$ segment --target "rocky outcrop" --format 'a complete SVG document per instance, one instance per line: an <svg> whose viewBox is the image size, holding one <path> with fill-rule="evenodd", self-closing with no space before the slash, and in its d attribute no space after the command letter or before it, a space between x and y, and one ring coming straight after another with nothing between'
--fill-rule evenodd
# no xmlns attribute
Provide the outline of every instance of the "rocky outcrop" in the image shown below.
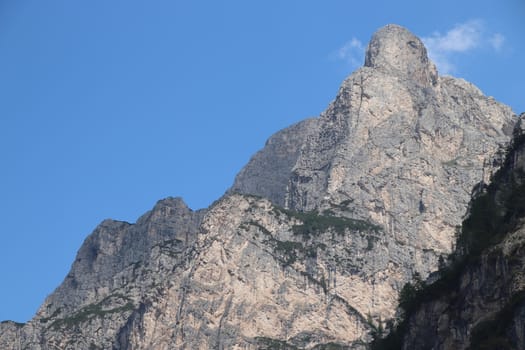
<svg viewBox="0 0 525 350"><path fill-rule="evenodd" d="M316 128L318 119L311 118L300 122L280 131L268 139L263 149L258 152L251 158L249 162L239 173L236 177L233 185L228 191L228 193L242 193L258 195L269 199L274 203L281 206L285 205L288 184L292 174L292 170L296 163L303 145L306 139Z"/></svg>
<svg viewBox="0 0 525 350"><path fill-rule="evenodd" d="M332 210L344 202L352 217L372 221L383 228L382 243L377 244L376 259L364 262L357 269L369 272L363 280L369 290L382 290L381 294L374 294L386 304L384 308L371 307L370 313L375 321L384 320L391 317L400 286L416 272L424 276L437 269L439 258L451 253L455 240L456 227L460 225L467 208L473 187L480 181L488 182L491 175L500 163L503 150L510 137L515 119L510 109L485 96L471 84L461 79L437 76L434 65L428 60L425 49L420 40L403 28L390 25L377 32L370 41L365 65L344 81L335 100L319 118L317 128L310 131L304 143L288 184L285 206L298 211ZM369 282L375 274L391 276Z"/></svg>
<svg viewBox="0 0 525 350"><path fill-rule="evenodd" d="M356 214L364 218L370 218L382 226L399 241L420 251L432 250L439 254L450 251L455 226L460 224L473 186L493 172L493 157L508 140L512 130L513 116L511 110L486 97L471 84L458 79L434 77L435 68L426 58L426 51L420 41L406 30L395 26L388 26L374 35L367 54L368 65L353 73L343 84L336 99L320 118L318 132L309 137L295 166L288 191L288 207L303 210L322 209L350 199ZM411 69L424 73L431 80L412 79ZM415 52L403 55L402 45L406 50ZM386 48L383 54L379 48Z"/></svg>
<svg viewBox="0 0 525 350"><path fill-rule="evenodd" d="M411 317L404 343L403 349L509 349L521 350L525 348L525 277L524 273L525 261L524 243L525 239L525 230L522 228L511 234L505 242L492 248L482 255L479 261L467 265L461 272L457 286L450 291L444 290L442 295L434 301L424 303L418 311Z"/></svg>
<svg viewBox="0 0 525 350"><path fill-rule="evenodd" d="M458 252L453 255L449 266L442 268L440 272L441 278L420 290L414 298L413 303L402 330L402 349L525 349L525 226L523 226L525 215L525 141L522 130L518 131L503 167L496 175L490 186L482 186L472 203L469 215L463 225L461 235L458 242Z"/></svg>
<svg viewBox="0 0 525 350"><path fill-rule="evenodd" d="M105 220L88 236L79 250L70 271L62 283L46 300L32 320L22 328L17 330L18 341L31 349L64 348L79 349L89 349L92 344L104 349L112 347L116 333L127 321L144 293L143 289L163 278L162 273L148 275L147 265L158 260L158 255L153 255L160 249L169 250L174 264L180 264L179 253L194 245L197 238L197 230L206 211L191 211L180 198L168 198L158 202L152 210L139 218L136 225L112 220ZM2 342L4 338L14 337L12 329L0 330L0 348L10 349L11 341ZM88 322L92 327L85 326Z"/></svg>
<svg viewBox="0 0 525 350"><path fill-rule="evenodd" d="M274 135L238 175L230 191L207 210L193 212L179 199L163 200L134 224L106 220L85 240L67 277L27 325L0 324L0 347L10 349L16 343L31 349L268 349L272 348L295 349L364 349L371 340L371 331L395 315L399 290L417 272L424 276L436 269L439 257L452 252L455 230L465 212L473 185L488 178L499 162L499 152L509 140L515 118L510 109L483 95L478 89L463 80L439 77L420 40L402 27L390 25L378 30L368 46L365 65L344 81L335 99L319 118L305 120Z"/></svg>
<svg viewBox="0 0 525 350"><path fill-rule="evenodd" d="M353 227L358 222L313 215L311 220L342 220L343 227L338 231L328 221L316 238L299 229L307 220L300 215L275 207L268 200L234 194L221 200L212 208L202 225L203 234L197 242L190 262L184 270L174 274L163 298L151 302L131 333L137 335L140 329L151 330L141 338L130 339L131 348L167 348L171 345L187 349L255 349L277 343L306 348L328 343L346 345L349 338L362 342L368 340L366 309L356 310L346 301L354 288L360 288L345 283L352 275L352 264L344 249L359 248L367 244L367 229L376 230L371 226ZM336 270L336 259L345 259L346 264Z"/></svg>
<svg viewBox="0 0 525 350"><path fill-rule="evenodd" d="M37 314L41 316L41 311L45 309L43 315L54 314L57 308L52 305L60 305L61 313L68 314L80 305L87 304L103 299L111 291L133 282L134 277L121 272L128 271L138 263L150 260L150 255L154 246L169 241L175 242L178 250L182 250L193 245L197 237L198 228L203 216L204 211L192 212L180 198L168 198L158 202L152 210L139 218L136 224L132 224L111 220L104 220L83 243L69 272L64 281L46 301Z"/></svg>

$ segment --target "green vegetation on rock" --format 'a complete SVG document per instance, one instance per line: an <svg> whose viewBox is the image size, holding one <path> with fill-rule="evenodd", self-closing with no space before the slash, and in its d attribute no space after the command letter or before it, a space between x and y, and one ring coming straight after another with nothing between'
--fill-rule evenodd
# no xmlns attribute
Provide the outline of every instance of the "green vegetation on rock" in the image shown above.
<svg viewBox="0 0 525 350"><path fill-rule="evenodd" d="M257 341L258 349L261 350L300 350L299 348L295 346L284 341L279 340L266 337L256 337L255 340Z"/></svg>
<svg viewBox="0 0 525 350"><path fill-rule="evenodd" d="M100 302L88 305L71 315L65 318L55 320L50 326L57 329L63 326L69 327L77 325L96 317L103 317L108 314L121 313L133 310L135 305L126 297L119 294L115 294L107 297ZM105 308L104 306L109 300L115 298L122 299L127 302L124 305L113 308Z"/></svg>
<svg viewBox="0 0 525 350"><path fill-rule="evenodd" d="M338 216L334 216L331 211L326 211L322 214L316 211L304 212L300 212L276 207L275 209L277 213L282 213L290 218L294 218L302 222L301 224L293 225L292 229L294 234L308 238L312 235L316 235L331 229L340 235L344 234L347 230L351 231L368 232L376 232L380 231L381 227L364 220L354 219Z"/></svg>

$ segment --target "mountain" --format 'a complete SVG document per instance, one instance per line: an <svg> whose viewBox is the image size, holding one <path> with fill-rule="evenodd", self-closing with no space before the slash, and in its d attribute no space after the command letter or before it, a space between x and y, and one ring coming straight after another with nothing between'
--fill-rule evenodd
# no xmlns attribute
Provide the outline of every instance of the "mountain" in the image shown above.
<svg viewBox="0 0 525 350"><path fill-rule="evenodd" d="M524 114L522 114L515 131L515 136L509 146L501 169L495 174L490 185L482 184L478 187L460 231L456 250L441 267L433 281L427 284L420 281L415 285L409 284L403 289L401 306L404 316L386 338L375 341L374 350L391 349L525 349L525 229L523 225L525 217L525 133Z"/></svg>
<svg viewBox="0 0 525 350"><path fill-rule="evenodd" d="M416 276L427 277L454 248L457 230L467 210L473 188L481 181L487 182L501 164L517 120L512 111L464 80L439 76L420 39L401 26L387 25L374 34L368 46L364 66L344 80L335 99L319 117L305 120L273 135L237 176L231 190L205 210L191 211L179 197L161 200L134 224L108 220L101 223L82 245L64 282L47 298L33 319L24 325L4 321L0 326L0 348L14 349L367 349L374 333L396 317L398 296L404 285Z"/></svg>

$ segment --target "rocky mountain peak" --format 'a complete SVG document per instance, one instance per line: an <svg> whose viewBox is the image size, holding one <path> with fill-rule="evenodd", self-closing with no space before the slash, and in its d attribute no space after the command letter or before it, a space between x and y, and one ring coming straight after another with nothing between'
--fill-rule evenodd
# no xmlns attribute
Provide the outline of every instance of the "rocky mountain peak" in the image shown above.
<svg viewBox="0 0 525 350"><path fill-rule="evenodd" d="M437 71L433 63L429 60L426 49L422 41L408 30L398 25L390 24L378 30L373 36L368 45L365 58L365 66L387 71L418 83L423 86L428 86L435 85L437 81Z"/></svg>
<svg viewBox="0 0 525 350"><path fill-rule="evenodd" d="M501 150L509 142L516 118L511 109L486 96L468 82L450 77L439 77L420 39L398 25L388 25L374 34L368 46L365 65L344 80L332 104L317 118L309 118L276 133L239 173L231 189L206 210L192 211L179 197L162 200L133 224L105 220L85 241L68 275L27 325L0 324L0 348L10 349L16 341L31 349L63 348L68 349L261 349L282 348L305 349L341 348L366 349L372 331L394 317L400 289L417 272L423 277L436 270L440 259L453 249L456 230L465 214L473 187L481 181L487 181L501 162Z"/></svg>

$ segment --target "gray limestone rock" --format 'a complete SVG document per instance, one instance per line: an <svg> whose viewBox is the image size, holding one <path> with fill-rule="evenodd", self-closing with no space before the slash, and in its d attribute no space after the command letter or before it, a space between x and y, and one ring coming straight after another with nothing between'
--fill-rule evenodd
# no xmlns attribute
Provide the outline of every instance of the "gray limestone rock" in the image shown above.
<svg viewBox="0 0 525 350"><path fill-rule="evenodd" d="M182 253L193 246L197 238L197 231L206 211L192 212L180 198L167 198L158 202L153 209L139 218L136 224L105 219L83 243L69 272L62 283L45 301L31 321L18 331L17 341L32 349L46 349L53 346L66 349L112 348L117 333L140 304L146 290L163 278L159 267L163 262L160 258L162 250L169 252L170 266L183 263ZM10 341L2 342L13 330L8 329L5 334L1 326L0 348L10 349ZM156 277L149 272L157 268ZM76 345L67 346L68 342Z"/></svg>
<svg viewBox="0 0 525 350"><path fill-rule="evenodd" d="M425 276L436 269L439 257L452 251L456 228L465 213L473 187L481 181L488 181L509 138L516 119L512 111L461 79L439 77L420 40L401 26L389 25L375 33L367 49L366 63L343 82L335 99L320 117L306 120L275 134L241 171L227 194L205 211L193 212L178 198L161 201L134 224L106 220L85 240L67 277L25 326L0 323L0 349L15 349L17 344L30 349L177 349L340 348L365 349L372 330L395 316L399 289L417 272Z"/></svg>
<svg viewBox="0 0 525 350"><path fill-rule="evenodd" d="M71 312L83 305L89 304L106 296L107 292L118 288L131 281L115 277L131 266L148 260L152 247L166 241L175 241L182 247L192 246L196 238L199 224L204 212L192 212L180 198L167 198L158 202L153 209L139 218L136 224L132 224L111 220L104 220L84 242L78 252L70 271L63 282L46 301L40 310L46 310L45 314L52 313L57 309L66 314Z"/></svg>
<svg viewBox="0 0 525 350"><path fill-rule="evenodd" d="M228 193L240 193L257 195L269 199L273 202L281 206L285 205L286 196L288 183L292 173L292 169L296 163L302 147L307 137L316 127L317 119L307 119L280 131L268 139L263 149L258 152L251 158L249 162L239 173L236 177L233 185L228 191Z"/></svg>
<svg viewBox="0 0 525 350"><path fill-rule="evenodd" d="M369 67L383 71L390 75L396 75L424 87L429 87L437 85L438 74L435 66L428 58L426 49L420 39L401 26L390 24L375 32L367 48L365 60L365 67Z"/></svg>
<svg viewBox="0 0 525 350"><path fill-rule="evenodd" d="M422 293L426 301L419 304L407 318L406 331L403 335L403 349L525 349L525 228L523 224L523 211L518 209L523 195L525 163L525 147L522 134L515 139L520 143L509 154L496 181L489 188L485 187L472 202L489 201L491 210L483 215L487 221L497 222L496 216L500 215L508 218L497 228L499 235L493 234L490 241L484 243L484 233L477 232L476 244L486 244L480 253L474 252L464 243L456 254L454 263L441 272L442 279ZM487 225L483 225L484 231L495 230ZM473 218L469 215L469 220L480 220L480 216Z"/></svg>

